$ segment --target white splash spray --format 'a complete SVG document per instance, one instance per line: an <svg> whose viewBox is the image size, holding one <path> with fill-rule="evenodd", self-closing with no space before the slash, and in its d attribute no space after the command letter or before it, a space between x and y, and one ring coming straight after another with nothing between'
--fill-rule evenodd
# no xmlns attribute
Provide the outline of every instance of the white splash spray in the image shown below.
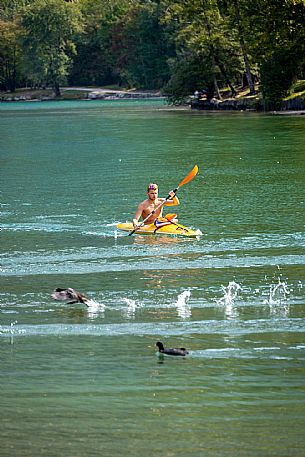
<svg viewBox="0 0 305 457"><path fill-rule="evenodd" d="M94 300L88 300L86 304L87 306L87 310L88 316L90 319L94 319L98 317L98 316L103 317L104 317L104 314L106 307L104 304L95 302Z"/></svg>
<svg viewBox="0 0 305 457"><path fill-rule="evenodd" d="M135 300L127 298L122 299L124 300L127 305L127 307L128 308L124 309L124 313L127 318L134 318L137 309L137 305L135 301Z"/></svg>
<svg viewBox="0 0 305 457"><path fill-rule="evenodd" d="M10 325L11 329L10 330L11 337L10 338L10 344L14 344L14 325L18 323L18 321L13 321L15 322L11 322Z"/></svg>
<svg viewBox="0 0 305 457"><path fill-rule="evenodd" d="M241 291L241 286L237 283L234 281L230 281L227 287L221 286L222 290L224 294L222 298L217 303L225 306L225 311L227 316L231 318L236 317L237 313L237 312L234 308L234 303L238 295L239 291Z"/></svg>
<svg viewBox="0 0 305 457"><path fill-rule="evenodd" d="M289 312L289 306L286 302L289 295L290 291L286 282L279 279L277 284L271 284L269 290L269 294L268 299L263 302L269 305L271 314L277 314L279 313L285 316L287 316ZM280 307L277 305L281 305Z"/></svg>
<svg viewBox="0 0 305 457"><path fill-rule="evenodd" d="M183 318L184 319L188 318L192 315L190 306L188 304L191 294L190 290L184 290L178 297L177 301L175 305L176 306L179 317Z"/></svg>
<svg viewBox="0 0 305 457"><path fill-rule="evenodd" d="M283 280L282 282L279 278L277 285L271 284L270 286L269 293L269 297L267 301L266 302L270 305L276 304L280 304L284 299L285 301L287 297L290 293L290 291L287 285Z"/></svg>

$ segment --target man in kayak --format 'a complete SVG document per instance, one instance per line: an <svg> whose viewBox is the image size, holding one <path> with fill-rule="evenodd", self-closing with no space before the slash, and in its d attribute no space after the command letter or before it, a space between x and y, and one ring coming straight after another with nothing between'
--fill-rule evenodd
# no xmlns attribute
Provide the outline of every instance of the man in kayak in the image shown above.
<svg viewBox="0 0 305 457"><path fill-rule="evenodd" d="M146 217L147 219L144 224L149 224L156 223L158 219L162 218L163 206L176 206L180 204L179 200L173 191L170 192L169 195L171 199L159 198L158 195L158 185L154 183L150 183L147 189L147 194L148 198L141 203L140 203L133 219L133 225L135 230L140 224L139 223L140 216L144 221ZM161 203L164 202L164 205Z"/></svg>

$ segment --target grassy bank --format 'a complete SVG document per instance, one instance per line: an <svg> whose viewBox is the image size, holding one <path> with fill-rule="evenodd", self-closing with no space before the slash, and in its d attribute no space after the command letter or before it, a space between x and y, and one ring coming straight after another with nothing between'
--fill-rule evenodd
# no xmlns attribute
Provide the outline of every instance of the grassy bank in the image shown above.
<svg viewBox="0 0 305 457"><path fill-rule="evenodd" d="M260 88L257 84L256 89L256 93L253 95L249 95L249 89L237 88L236 96L232 97L229 90L221 90L221 100L214 99L210 100L205 99L205 97L200 98L192 97L190 102L193 109L204 110L215 110L264 111L273 111L275 103L264 99ZM305 111L305 80L298 80L292 87L288 95L276 104L278 111Z"/></svg>

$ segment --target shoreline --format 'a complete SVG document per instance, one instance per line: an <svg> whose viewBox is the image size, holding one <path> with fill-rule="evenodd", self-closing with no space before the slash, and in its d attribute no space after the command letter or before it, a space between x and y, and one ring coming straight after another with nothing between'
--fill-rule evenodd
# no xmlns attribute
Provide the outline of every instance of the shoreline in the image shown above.
<svg viewBox="0 0 305 457"><path fill-rule="evenodd" d="M167 98L162 96L160 91L119 90L106 88L78 87L61 87L61 93L60 97L56 97L51 89L18 89L15 93L5 92L0 92L0 102L5 103L14 102L53 101L80 100L111 100L134 99L138 99Z"/></svg>
<svg viewBox="0 0 305 457"><path fill-rule="evenodd" d="M111 89L99 87L90 87L70 86L61 88L61 97L55 97L51 89L19 89L14 93L4 92L0 93L0 103L26 102L63 101L72 101L119 100L140 100L167 99L160 91L131 90ZM295 110L297 109L288 109L268 111L264 111L248 108L241 106L239 108L235 107L231 109L225 105L223 109L218 105L216 109L205 109L201 104L200 108L190 104L181 105L170 105L166 108L176 111L189 110L198 113L235 113L251 113L249 112L283 116L300 116L305 115L305 109Z"/></svg>

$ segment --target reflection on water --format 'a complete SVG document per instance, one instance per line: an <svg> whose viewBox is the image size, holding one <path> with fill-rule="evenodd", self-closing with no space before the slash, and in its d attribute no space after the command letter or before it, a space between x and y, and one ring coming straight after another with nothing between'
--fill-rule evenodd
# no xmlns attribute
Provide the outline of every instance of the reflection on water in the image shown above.
<svg viewBox="0 0 305 457"><path fill-rule="evenodd" d="M178 244L194 243L194 239L185 237L172 236L162 235L136 235L138 236L134 236L134 241L135 245L151 246L155 246L158 248L162 249L163 245L168 246Z"/></svg>

